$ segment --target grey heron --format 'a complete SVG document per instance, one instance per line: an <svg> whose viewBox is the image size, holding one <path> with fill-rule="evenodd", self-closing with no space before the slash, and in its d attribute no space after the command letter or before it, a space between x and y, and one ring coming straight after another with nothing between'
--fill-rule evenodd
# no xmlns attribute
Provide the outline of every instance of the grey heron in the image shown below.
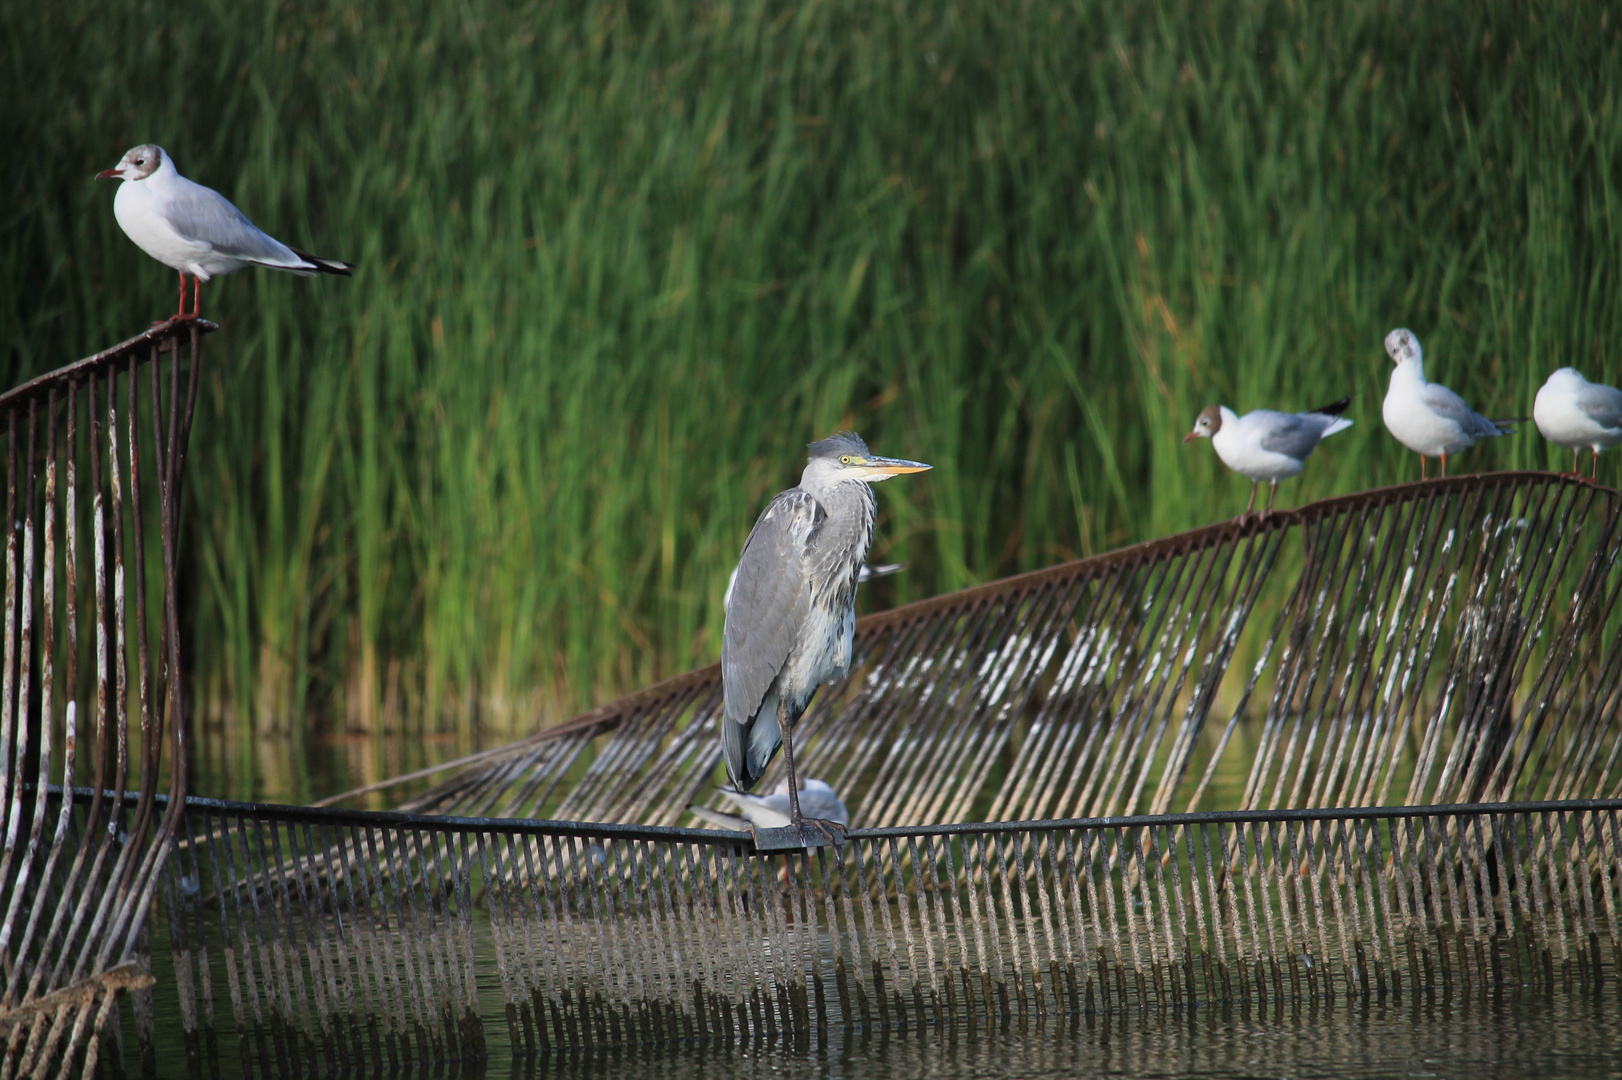
<svg viewBox="0 0 1622 1080"><path fill-rule="evenodd" d="M800 484L775 496L761 514L744 545L726 606L722 648L724 703L720 737L728 775L735 787L746 792L758 782L780 745L784 749L790 822L802 831L807 821L801 811L793 753L792 729L823 682L842 677L849 668L853 646L856 584L871 543L878 510L870 485L896 475L921 472L932 467L920 462L874 456L858 434L843 432L811 444ZM826 825L814 826L832 838Z"/></svg>

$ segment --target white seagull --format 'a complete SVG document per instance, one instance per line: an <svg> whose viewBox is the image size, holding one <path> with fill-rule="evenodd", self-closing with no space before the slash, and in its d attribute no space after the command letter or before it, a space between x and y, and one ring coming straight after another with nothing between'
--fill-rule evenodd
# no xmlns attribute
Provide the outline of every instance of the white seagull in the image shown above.
<svg viewBox="0 0 1622 1080"><path fill-rule="evenodd" d="M1218 456L1228 468L1254 481L1246 513L1252 510L1259 482L1268 481L1271 485L1266 510L1271 511L1278 481L1301 474L1305 461L1321 440L1353 425L1351 420L1338 415L1350 405L1350 397L1300 414L1261 409L1239 416L1222 404L1207 407L1198 415L1192 431L1182 439L1185 444L1199 437L1209 437Z"/></svg>
<svg viewBox="0 0 1622 1080"><path fill-rule="evenodd" d="M1405 329L1395 329L1385 337L1385 349L1395 364L1381 413L1387 429L1400 443L1422 456L1422 479L1425 479L1425 457L1440 457L1443 477L1447 475L1447 456L1472 446L1478 439L1514 434L1512 425L1523 418L1489 419L1472 411L1456 393L1441 384L1427 382L1424 375L1422 351L1416 335Z"/></svg>
<svg viewBox="0 0 1622 1080"><path fill-rule="evenodd" d="M762 796L725 788L718 789L719 793L739 808L741 814L729 814L693 804L686 808L697 817L721 828L742 831L751 828L781 828L791 825L787 782L784 778L773 794ZM832 787L822 780L806 778L800 793L800 802L803 815L844 825L849 823L849 812Z"/></svg>
<svg viewBox="0 0 1622 1080"><path fill-rule="evenodd" d="M1573 475L1580 475L1580 450L1589 448L1593 454L1592 478L1597 477L1597 457L1599 452L1622 441L1622 390L1591 382L1572 367L1564 367L1552 373L1536 395L1533 416L1539 430L1548 441L1574 452Z"/></svg>
<svg viewBox="0 0 1622 1080"><path fill-rule="evenodd" d="M314 257L285 245L258 229L235 205L215 191L180 176L167 152L155 144L145 144L129 150L115 167L98 173L96 179L122 179L114 204L115 217L122 229L143 251L180 273L180 310L175 318L196 318L200 311L200 283L250 265L264 266L306 276L328 273L349 276L354 265L340 260ZM195 282L192 311L185 311L186 275L191 274Z"/></svg>

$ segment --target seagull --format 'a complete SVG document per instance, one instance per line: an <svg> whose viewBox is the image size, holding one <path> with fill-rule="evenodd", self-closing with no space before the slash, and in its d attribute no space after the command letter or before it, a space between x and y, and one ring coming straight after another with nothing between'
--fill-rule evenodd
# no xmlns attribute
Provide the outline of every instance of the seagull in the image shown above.
<svg viewBox="0 0 1622 1080"><path fill-rule="evenodd" d="M792 825L786 777L773 794L762 796L725 788L718 789L719 793L738 807L740 814L725 813L690 803L687 809L697 817L721 828L740 831L750 828L780 828ZM799 794L802 812L805 816L834 822L842 826L849 824L849 812L831 785L819 779L806 778Z"/></svg>
<svg viewBox="0 0 1622 1080"><path fill-rule="evenodd" d="M176 319L198 318L200 310L201 282L252 264L309 276L325 273L349 276L354 265L340 260L315 257L287 246L257 228L234 204L212 189L197 184L180 175L167 152L155 144L145 144L129 150L115 167L98 173L96 179L122 180L114 202L115 217L123 231L145 252L180 273L180 308ZM186 275L191 274L195 282L192 311L185 311Z"/></svg>
<svg viewBox="0 0 1622 1080"><path fill-rule="evenodd" d="M1301 474L1305 460L1322 440L1351 426L1353 422L1339 415L1350 405L1350 397L1300 414L1261 409L1239 416L1222 404L1209 406L1198 415L1192 431L1182 439L1185 444L1199 437L1209 437L1218 456L1228 468L1254 481L1246 513L1252 510L1260 481L1269 481L1271 485L1265 513L1271 511L1278 481Z"/></svg>
<svg viewBox="0 0 1622 1080"><path fill-rule="evenodd" d="M1385 337L1385 348L1395 365L1383 405L1382 416L1387 429L1401 443L1422 456L1422 479L1425 479L1425 457L1441 457L1442 477L1446 477L1447 456L1472 446L1478 439L1514 434L1513 424L1524 418L1489 419L1472 411L1456 393L1441 384L1427 382L1424 376L1422 351L1416 335L1405 329L1394 329Z"/></svg>
<svg viewBox="0 0 1622 1080"><path fill-rule="evenodd" d="M1597 478L1597 457L1599 452L1622 441L1622 390L1589 381L1574 368L1564 367L1552 373L1536 395L1533 416L1539 430L1548 441L1574 452L1573 475L1580 476L1580 450L1589 448L1593 454L1593 470L1589 478Z"/></svg>

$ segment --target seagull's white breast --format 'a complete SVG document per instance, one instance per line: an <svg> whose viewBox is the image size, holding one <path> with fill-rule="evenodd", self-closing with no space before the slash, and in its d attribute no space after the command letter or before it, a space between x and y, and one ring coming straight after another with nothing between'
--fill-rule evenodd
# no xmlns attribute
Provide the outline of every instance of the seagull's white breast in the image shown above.
<svg viewBox="0 0 1622 1080"><path fill-rule="evenodd" d="M211 265L216 259L212 245L184 237L176 231L165 213L160 192L148 179L120 182L114 201L115 219L129 238L144 251L158 261L182 273L195 274L204 281L225 269Z"/></svg>
<svg viewBox="0 0 1622 1080"><path fill-rule="evenodd" d="M1223 424L1211 438L1213 446L1222 462L1233 471L1254 481L1275 481L1296 476L1303 471L1304 462L1286 454L1262 448L1262 441L1266 434L1264 427L1252 420L1257 414L1253 413L1230 421L1225 418Z"/></svg>
<svg viewBox="0 0 1622 1080"><path fill-rule="evenodd" d="M1436 412L1425 403L1424 392L1427 385L1420 366L1412 361L1395 365L1382 408L1382 417L1389 432L1403 445L1422 455L1432 457L1459 452L1473 445L1475 440L1460 423Z"/></svg>
<svg viewBox="0 0 1622 1080"><path fill-rule="evenodd" d="M1539 430L1548 441L1567 449L1591 449L1598 452L1622 441L1622 428L1609 428L1598 422L1580 407L1579 396L1587 380L1557 372L1539 389L1534 402L1533 417Z"/></svg>

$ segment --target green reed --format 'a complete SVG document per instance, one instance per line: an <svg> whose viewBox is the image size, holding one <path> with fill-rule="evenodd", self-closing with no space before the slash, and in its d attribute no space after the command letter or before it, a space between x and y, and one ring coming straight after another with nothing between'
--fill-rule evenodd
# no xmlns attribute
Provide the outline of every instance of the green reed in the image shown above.
<svg viewBox="0 0 1622 1080"><path fill-rule="evenodd" d="M106 346L172 310L175 278L120 235L95 172L148 139L289 243L361 264L350 281L245 272L205 287L205 312L226 328L211 340L187 486L188 643L201 704L274 731L307 714L331 726L525 729L717 655L724 579L760 506L797 477L804 442L852 426L880 451L933 461L933 473L884 485L877 559L908 561L908 573L871 588L871 608L1211 521L1241 509L1248 485L1182 436L1203 404L1305 408L1351 393L1355 423L1280 492L1283 504L1417 476L1417 463L1382 432L1386 330L1405 324L1425 343L1430 371L1494 414L1525 414L1546 372L1567 362L1612 379L1622 301L1618 18L1600 1L1563 6L1237 3L494 3L59 3L0 9L8 197L0 259L8 381ZM1531 432L1462 455L1462 469L1567 465Z"/></svg>

